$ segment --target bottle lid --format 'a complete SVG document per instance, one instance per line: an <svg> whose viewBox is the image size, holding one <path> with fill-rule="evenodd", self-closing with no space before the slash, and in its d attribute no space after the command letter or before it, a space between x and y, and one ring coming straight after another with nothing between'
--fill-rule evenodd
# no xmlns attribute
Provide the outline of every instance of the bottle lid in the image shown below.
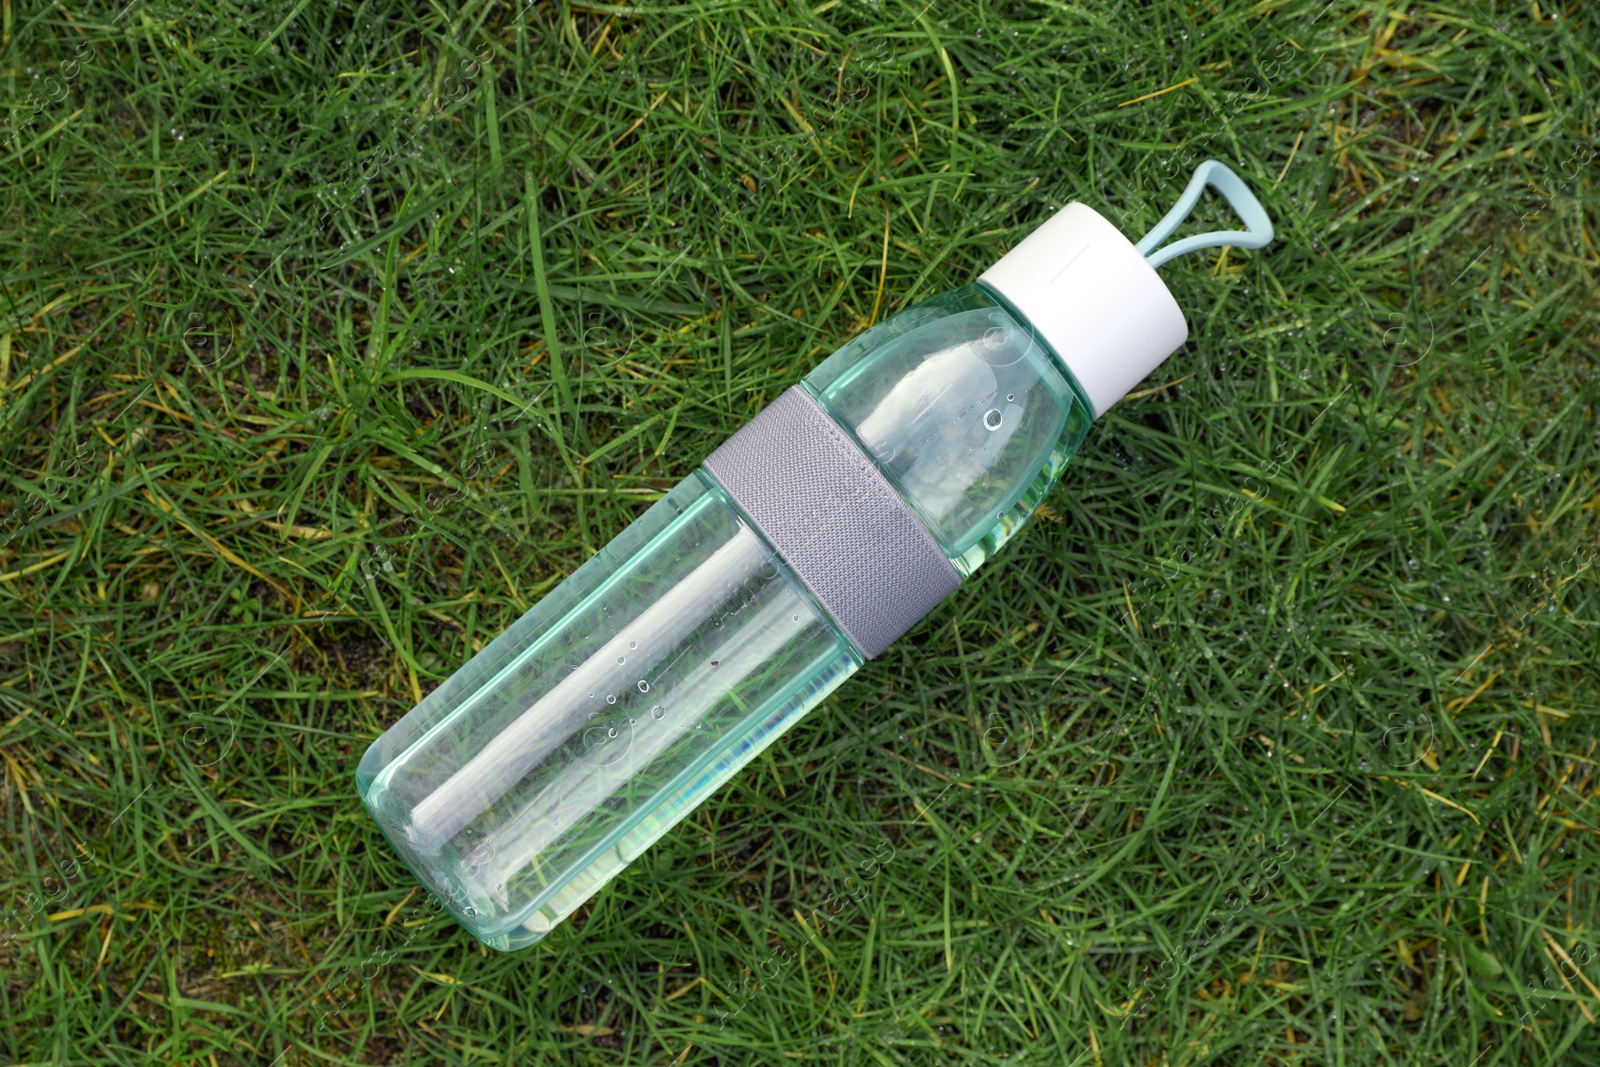
<svg viewBox="0 0 1600 1067"><path fill-rule="evenodd" d="M1211 158L1198 165L1178 201L1135 246L1093 209L1075 201L1059 211L980 277L1018 309L1059 356L1090 398L1096 419L1187 340L1187 324L1175 302L1154 269L1184 253L1227 246L1263 249L1275 238L1270 216L1243 180L1223 163ZM1246 226L1244 230L1210 231L1163 244L1190 215L1207 187L1221 194Z"/></svg>
<svg viewBox="0 0 1600 1067"><path fill-rule="evenodd" d="M1188 325L1176 302L1145 256L1110 222L1085 204L1074 202L1061 209L980 276L979 281L993 288L1021 313L1062 360L1089 397L1096 419L1186 342Z"/></svg>

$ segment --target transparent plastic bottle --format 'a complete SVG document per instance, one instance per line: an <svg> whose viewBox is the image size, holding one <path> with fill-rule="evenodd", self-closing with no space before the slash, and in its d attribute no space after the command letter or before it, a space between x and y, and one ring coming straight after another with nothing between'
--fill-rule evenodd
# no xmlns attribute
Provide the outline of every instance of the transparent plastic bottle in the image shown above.
<svg viewBox="0 0 1600 1067"><path fill-rule="evenodd" d="M476 937L498 950L534 944L861 666L868 655L731 492L704 466L685 479L372 744L356 771L362 801L408 867ZM845 344L802 381L801 388L921 524L956 576L965 577L1015 535L1051 489L1098 413L1184 340L1182 316L1139 253L1094 212L1072 204L979 281L914 306ZM1035 289L1039 249L1065 259L1084 234L1104 245L1072 287L1082 307L1060 327L1059 293ZM1138 290L1128 307L1106 311L1106 287ZM1064 356L1035 325L1040 319L1081 350ZM1091 367L1100 398L1088 393L1073 368ZM1103 327L1113 355L1094 350L1093 330ZM1125 363L1106 380L1104 361Z"/></svg>
<svg viewBox="0 0 1600 1067"><path fill-rule="evenodd" d="M367 807L408 866L476 936L495 948L510 949L534 943L858 668L864 659L705 469L689 476L376 741L359 764L358 785ZM862 334L819 366L801 384L879 464L963 575L1013 536L1049 491L1092 421L1088 406L1056 358L996 296L973 284L934 298Z"/></svg>

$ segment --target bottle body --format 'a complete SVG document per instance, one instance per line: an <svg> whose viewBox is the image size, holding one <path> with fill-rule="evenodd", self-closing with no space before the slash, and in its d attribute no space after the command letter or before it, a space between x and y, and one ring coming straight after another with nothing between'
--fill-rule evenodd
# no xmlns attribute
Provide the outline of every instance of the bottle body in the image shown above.
<svg viewBox="0 0 1600 1067"><path fill-rule="evenodd" d="M412 871L479 940L506 951L535 942L755 755L785 728L858 668L860 658L706 474L699 470L684 480L371 745L358 770L358 787L369 810Z"/></svg>
<svg viewBox="0 0 1600 1067"><path fill-rule="evenodd" d="M866 657L734 499L704 467L688 477L371 745L358 768L358 790L387 838L426 887L483 942L503 950L533 944L857 669ZM934 298L868 331L821 363L800 385L904 500L960 575L969 574L1021 528L1086 434L1093 415L1075 382L1026 322L993 293L974 284Z"/></svg>

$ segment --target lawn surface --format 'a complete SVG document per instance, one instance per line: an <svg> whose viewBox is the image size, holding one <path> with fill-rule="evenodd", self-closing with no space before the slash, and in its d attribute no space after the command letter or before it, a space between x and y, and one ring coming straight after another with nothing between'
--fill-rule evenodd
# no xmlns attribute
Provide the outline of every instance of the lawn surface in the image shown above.
<svg viewBox="0 0 1600 1067"><path fill-rule="evenodd" d="M1600 1063L1596 808L1600 656L1596 168L1600 35L1585 2L962 3L666 4L36 3L0 1L0 835L0 1062L36 1064L1457 1064ZM1280 235L1266 251L1193 254L1162 269L1191 322L1190 342L1097 427L1029 531L533 950L500 956L433 911L358 803L353 771L364 746L834 348L878 319L972 278L1056 208L1081 199L1137 238L1208 155L1228 161L1262 195Z"/></svg>

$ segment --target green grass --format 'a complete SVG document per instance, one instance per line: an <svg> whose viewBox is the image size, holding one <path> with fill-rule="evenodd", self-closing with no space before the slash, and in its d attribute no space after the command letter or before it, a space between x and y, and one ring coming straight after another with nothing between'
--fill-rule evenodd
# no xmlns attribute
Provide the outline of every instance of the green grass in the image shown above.
<svg viewBox="0 0 1600 1067"><path fill-rule="evenodd" d="M150 3L3 4L0 32L0 494L0 909L0 1062L36 1064L611 1063L1528 1064L1597 1062L1597 685L1596 148L1600 43L1588 4L1460 0L1425 5L1269 0L1256 4L676 3L643 6ZM1259 191L1279 227L1271 248L1179 259L1162 272L1191 321L1191 342L1099 425L1031 530L531 952L495 955L432 910L358 804L352 772L366 744L837 345L897 309L969 280L1059 205L1080 199L1142 235L1207 155L1227 160Z"/></svg>

